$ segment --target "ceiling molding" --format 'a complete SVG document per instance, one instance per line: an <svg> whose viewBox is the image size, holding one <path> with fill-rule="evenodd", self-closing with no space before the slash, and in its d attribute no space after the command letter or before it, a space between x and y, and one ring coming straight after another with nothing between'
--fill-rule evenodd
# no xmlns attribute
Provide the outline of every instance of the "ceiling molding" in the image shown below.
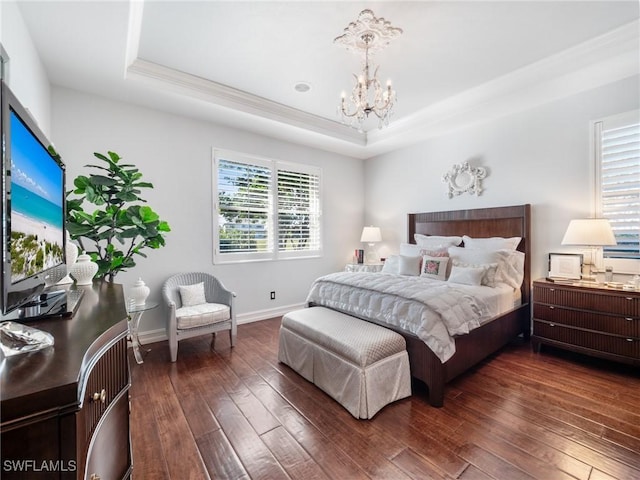
<svg viewBox="0 0 640 480"><path fill-rule="evenodd" d="M639 74L640 21L634 21L626 25L437 103L430 105L408 117L394 120L387 128L363 133L341 123L301 111L240 90L138 58L132 61L126 69L126 78L146 81L165 91L194 98L256 117L256 125L262 125L268 135L358 158L368 158L473 124L483 122L530 108L635 75ZM137 50L142 8L130 14L130 23L127 58Z"/></svg>
<svg viewBox="0 0 640 480"><path fill-rule="evenodd" d="M367 150L374 155L424 140L428 138L445 134L457 129L518 112L636 75L640 75L640 61L638 55L640 43L640 22L636 21L615 30L471 89L430 106L408 117L394 121L384 131L371 131L368 135Z"/></svg>
<svg viewBox="0 0 640 480"><path fill-rule="evenodd" d="M360 146L366 146L366 135L346 125L281 104L240 90L138 58L127 69L127 79L133 79L138 78L153 82L158 88L204 100L217 105L237 110L296 127L301 128Z"/></svg>

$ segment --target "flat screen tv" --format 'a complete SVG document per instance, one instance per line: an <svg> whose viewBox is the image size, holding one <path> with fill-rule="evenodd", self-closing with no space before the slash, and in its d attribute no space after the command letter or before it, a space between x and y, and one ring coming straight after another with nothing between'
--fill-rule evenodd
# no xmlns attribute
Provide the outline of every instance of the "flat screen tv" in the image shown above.
<svg viewBox="0 0 640 480"><path fill-rule="evenodd" d="M57 155L53 155L47 150L50 143L27 111L3 81L1 88L1 118L0 125L2 145L2 218L2 239L1 307L3 319L12 311L23 310L28 311L30 307L38 306L46 300L45 287L55 284L65 275L65 167ZM29 316L21 313L20 317Z"/></svg>

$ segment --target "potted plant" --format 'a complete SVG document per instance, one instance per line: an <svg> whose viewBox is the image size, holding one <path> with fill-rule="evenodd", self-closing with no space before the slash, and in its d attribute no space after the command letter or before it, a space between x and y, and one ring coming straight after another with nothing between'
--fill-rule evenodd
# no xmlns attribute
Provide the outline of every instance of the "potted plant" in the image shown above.
<svg viewBox="0 0 640 480"><path fill-rule="evenodd" d="M147 205L142 205L147 202L140 195L142 188L154 188L151 183L142 181L142 173L133 165L120 163L121 157L117 153L109 151L106 155L94 153L95 157L105 163L98 165L85 165L97 171L88 175L80 175L74 179L74 189L67 192L67 202L66 227L70 237L98 264L97 278L104 278L112 282L117 273L136 266L135 255L147 257L143 250L147 248L157 249L165 245L165 233L171 231L167 222L160 219L158 214ZM91 211L87 211L83 208L87 203L93 207Z"/></svg>

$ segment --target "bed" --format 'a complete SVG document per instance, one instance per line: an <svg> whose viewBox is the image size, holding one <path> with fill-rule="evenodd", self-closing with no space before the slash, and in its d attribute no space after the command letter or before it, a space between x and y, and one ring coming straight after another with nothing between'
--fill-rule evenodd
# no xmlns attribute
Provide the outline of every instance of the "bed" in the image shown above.
<svg viewBox="0 0 640 480"><path fill-rule="evenodd" d="M468 333L453 335L454 353L446 356L444 362L442 352L435 353L420 336L398 324L392 325L372 315L359 314L357 309L345 312L362 319L385 326L401 334L406 340L412 377L424 383L428 389L428 401L432 406L441 407L444 403L445 384L472 367L520 335L527 339L530 335L530 205L524 205L465 210L408 214L408 242L416 244L415 235L438 236L468 236L474 238L499 237L522 237L516 249L523 253L522 278L517 304L502 310L501 314L485 319ZM323 298L310 295L309 305L333 306Z"/></svg>

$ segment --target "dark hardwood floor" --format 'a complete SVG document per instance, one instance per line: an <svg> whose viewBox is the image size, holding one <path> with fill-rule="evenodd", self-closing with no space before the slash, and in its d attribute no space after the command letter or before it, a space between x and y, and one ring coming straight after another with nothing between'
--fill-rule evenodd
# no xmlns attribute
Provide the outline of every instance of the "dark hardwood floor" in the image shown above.
<svg viewBox="0 0 640 480"><path fill-rule="evenodd" d="M132 361L131 420L135 480L152 479L361 479L542 479L620 480L640 479L640 374L636 369L545 348L540 355L532 353L529 344L512 344L447 386L444 408L432 408L422 397L423 392L414 388L413 396L385 407L371 420L357 420L332 399L277 360L279 318L239 326L237 347L229 349L228 334L218 334L215 352L209 349L210 335L180 342L177 364L170 363L167 342L154 344L141 366Z"/></svg>

